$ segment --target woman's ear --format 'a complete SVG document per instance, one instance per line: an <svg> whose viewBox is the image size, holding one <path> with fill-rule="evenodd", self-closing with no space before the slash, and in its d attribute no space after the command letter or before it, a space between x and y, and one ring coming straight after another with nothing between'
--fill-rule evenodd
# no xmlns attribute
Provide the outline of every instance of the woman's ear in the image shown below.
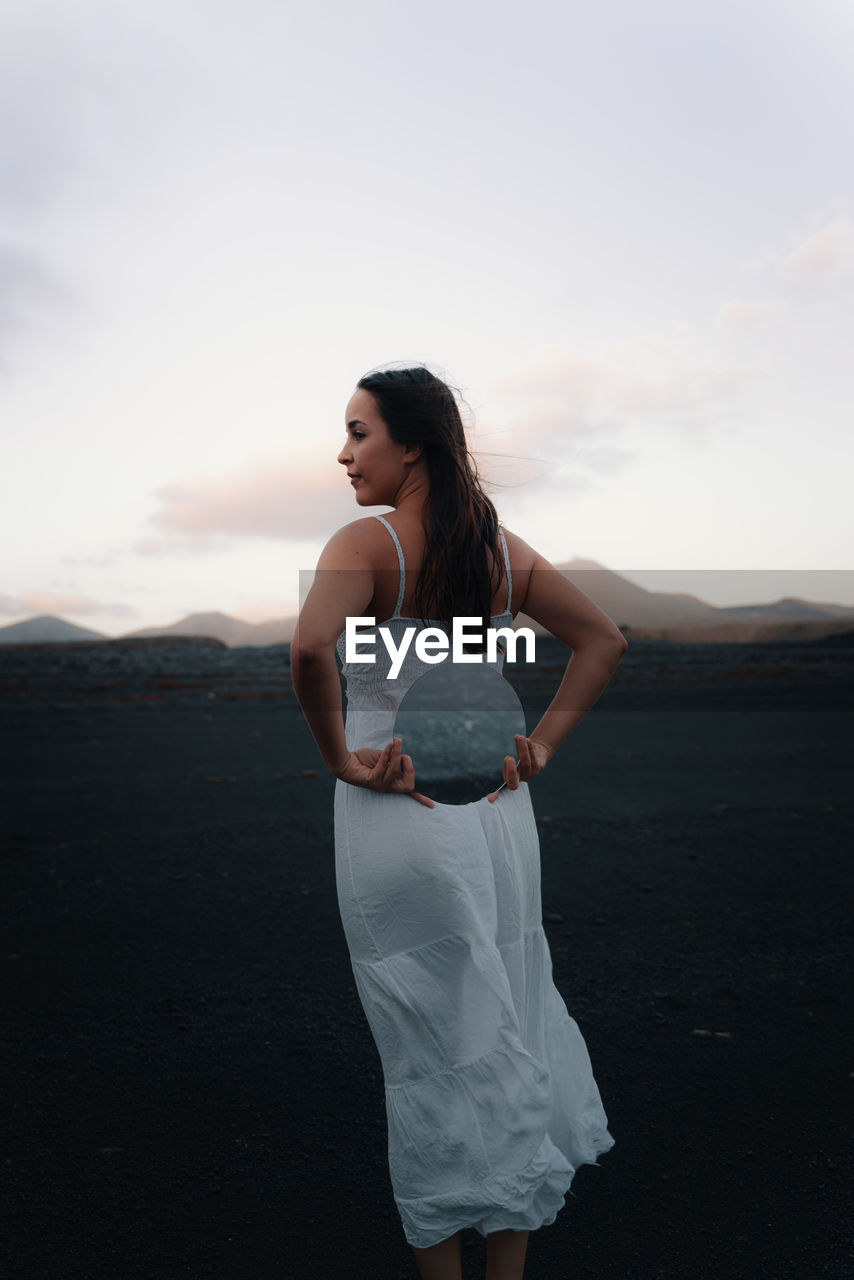
<svg viewBox="0 0 854 1280"><path fill-rule="evenodd" d="M423 442L405 443L403 457L404 462L413 463L421 457L423 452Z"/></svg>

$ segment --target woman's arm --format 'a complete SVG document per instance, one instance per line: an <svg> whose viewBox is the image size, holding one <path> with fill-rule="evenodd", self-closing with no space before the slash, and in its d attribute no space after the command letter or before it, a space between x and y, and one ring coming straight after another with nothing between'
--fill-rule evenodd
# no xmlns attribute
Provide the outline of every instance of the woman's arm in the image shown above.
<svg viewBox="0 0 854 1280"><path fill-rule="evenodd" d="M298 622L291 644L291 670L294 690L325 764L332 773L337 775L347 763L349 751L346 745L343 717L340 678L334 655L334 645L316 649L301 647Z"/></svg>
<svg viewBox="0 0 854 1280"><path fill-rule="evenodd" d="M529 579L525 597L519 610L544 626L573 650L560 685L552 701L530 737L546 746L552 755L602 693L628 646L626 639L607 614L542 556L537 554Z"/></svg>
<svg viewBox="0 0 854 1280"><path fill-rule="evenodd" d="M363 617L374 593L374 572L369 551L371 528L365 529L367 520L359 520L339 530L325 547L318 562L314 581L299 617L291 644L290 659L295 693L327 768L340 780L376 791L406 793L420 804L433 808L433 801L414 790L414 769L411 757L402 755L400 738L390 742L383 751L373 748L348 750L342 712L341 684L335 657L335 646L348 617Z"/></svg>
<svg viewBox="0 0 854 1280"><path fill-rule="evenodd" d="M326 765L337 776L345 766L350 754L346 746L342 709L341 684L335 657L335 645L348 616L364 616L374 591L374 571L371 564L363 519L342 527L328 542L321 553L312 585L300 614L291 644L290 659L295 693Z"/></svg>
<svg viewBox="0 0 854 1280"><path fill-rule="evenodd" d="M542 556L532 551L534 559L520 611L538 622L571 647L573 651L556 694L531 734L518 740L519 765L509 755L504 762L504 778L510 790L537 774L601 695L628 646L626 639L607 614Z"/></svg>

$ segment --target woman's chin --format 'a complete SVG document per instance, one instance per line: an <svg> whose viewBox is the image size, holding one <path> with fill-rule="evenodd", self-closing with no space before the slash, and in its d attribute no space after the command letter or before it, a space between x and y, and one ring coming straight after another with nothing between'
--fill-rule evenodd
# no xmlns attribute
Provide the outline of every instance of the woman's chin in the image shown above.
<svg viewBox="0 0 854 1280"><path fill-rule="evenodd" d="M354 488L354 497L358 506L394 506L392 498L384 498L367 489L363 483Z"/></svg>

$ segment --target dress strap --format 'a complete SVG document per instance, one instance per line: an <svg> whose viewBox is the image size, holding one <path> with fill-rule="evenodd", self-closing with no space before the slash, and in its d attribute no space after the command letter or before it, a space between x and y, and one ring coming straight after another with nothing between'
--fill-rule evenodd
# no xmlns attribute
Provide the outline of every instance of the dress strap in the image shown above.
<svg viewBox="0 0 854 1280"><path fill-rule="evenodd" d="M499 527L499 532L503 548L506 571L507 575L508 589L506 612L511 613L512 585L512 578L510 562L508 550L503 528Z"/></svg>
<svg viewBox="0 0 854 1280"><path fill-rule="evenodd" d="M393 616L398 616L403 602L405 590L405 569L403 553L398 537L395 531L388 521L381 515L375 515L374 518L378 519L387 528L393 539L396 547L399 567L400 579L400 584L397 602Z"/></svg>

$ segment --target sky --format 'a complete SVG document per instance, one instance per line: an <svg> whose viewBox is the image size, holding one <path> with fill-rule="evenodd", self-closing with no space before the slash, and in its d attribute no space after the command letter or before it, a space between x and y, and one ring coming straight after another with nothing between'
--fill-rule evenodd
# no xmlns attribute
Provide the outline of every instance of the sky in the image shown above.
<svg viewBox="0 0 854 1280"><path fill-rule="evenodd" d="M790 593L854 606L852 305L854 300L854 9L847 0L647 0L566 0L294 3L277 0L3 0L0 17L0 503L3 519L0 626L47 612L112 635L215 609L255 622L297 612L300 580L336 528L363 515L336 456L344 441L344 408L361 374L392 362L426 363L462 391L471 444L503 523L554 563L587 557L657 590L691 590L715 605L774 600Z"/></svg>

